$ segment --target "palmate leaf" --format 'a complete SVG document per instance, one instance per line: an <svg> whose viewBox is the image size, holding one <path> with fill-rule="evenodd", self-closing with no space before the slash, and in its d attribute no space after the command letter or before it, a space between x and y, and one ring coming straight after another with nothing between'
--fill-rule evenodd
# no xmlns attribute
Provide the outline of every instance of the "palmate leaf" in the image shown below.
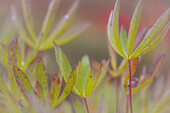
<svg viewBox="0 0 170 113"><path fill-rule="evenodd" d="M77 76L78 74L76 82L77 86L76 87L79 93L79 94L83 94L83 79L84 81L83 77L82 66L81 62L79 62L78 70L77 71Z"/></svg>
<svg viewBox="0 0 170 113"><path fill-rule="evenodd" d="M131 20L129 31L128 35L127 50L127 55L130 56L132 50L136 37L136 36L138 29L140 18L141 13L142 3L141 5L142 0L140 0L137 5L133 14L133 16Z"/></svg>
<svg viewBox="0 0 170 113"><path fill-rule="evenodd" d="M109 42L108 41L108 46L109 54L111 58L110 57L111 61L111 65L113 69L113 70L117 70L117 61L115 60L117 60L116 56L116 52L114 50L111 46Z"/></svg>
<svg viewBox="0 0 170 113"><path fill-rule="evenodd" d="M144 39L140 44L135 50L132 54L132 55L136 55L138 53L152 42L162 29L166 23L169 17L170 13L170 9L168 9L168 10L161 15L161 16L156 22L153 26L145 36Z"/></svg>
<svg viewBox="0 0 170 113"><path fill-rule="evenodd" d="M37 65L37 71L36 69L37 75L37 79L42 88L43 92L43 98L46 98L47 97L48 89L47 77L45 69L45 67L41 58L39 58Z"/></svg>
<svg viewBox="0 0 170 113"><path fill-rule="evenodd" d="M77 72L78 66L77 64L73 69L69 77L66 85L65 86L63 91L61 95L56 102L52 105L53 107L61 103L69 94L71 92L74 85L76 81Z"/></svg>
<svg viewBox="0 0 170 113"><path fill-rule="evenodd" d="M36 82L36 87L37 91L36 94L38 99L42 102L43 102L43 97L44 99L43 95L44 93L43 92L43 88L42 88L40 83L37 81Z"/></svg>
<svg viewBox="0 0 170 113"><path fill-rule="evenodd" d="M55 12L59 5L60 0L51 0L50 4L49 4L47 12L42 26L41 33L43 33L42 42L44 41L50 29L52 23L54 19Z"/></svg>
<svg viewBox="0 0 170 113"><path fill-rule="evenodd" d="M36 41L36 36L34 32L34 28L33 24L32 17L30 9L31 9L29 5L29 1L31 0L22 0L22 6L23 10L24 18L28 32L35 43Z"/></svg>
<svg viewBox="0 0 170 113"><path fill-rule="evenodd" d="M16 50L16 54L17 66L20 67L21 67L21 50L20 49L18 40L16 40L15 43L15 50L16 48L15 52Z"/></svg>

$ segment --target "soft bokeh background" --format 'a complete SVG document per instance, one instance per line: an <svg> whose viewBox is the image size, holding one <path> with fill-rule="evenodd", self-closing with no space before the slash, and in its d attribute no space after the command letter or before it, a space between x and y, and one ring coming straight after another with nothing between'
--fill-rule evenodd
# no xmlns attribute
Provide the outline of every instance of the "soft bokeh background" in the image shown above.
<svg viewBox="0 0 170 113"><path fill-rule="evenodd" d="M80 36L76 39L69 43L63 46L62 47L71 64L74 65L81 59L83 55L88 54L91 60L95 60L100 61L103 59L107 59L109 58L107 46L107 23L109 16L110 11L112 10L116 0L78 0L80 1L78 9L76 14L71 24L72 26L75 23L79 23L87 21L91 21L92 23L88 30L87 30ZM151 28L151 27L164 11L170 7L170 0L143 0L143 6L141 19L140 24L140 30L144 27ZM168 33L161 43L153 50L144 56L139 66L146 64L148 68L152 63L155 56L158 52L166 52L167 56L166 57L165 65L163 70L162 75L166 75L168 73L170 65L170 54L169 50L170 46L170 31ZM37 32L38 33L47 10L48 6L50 0L30 0L34 22ZM121 0L120 8L120 25L124 25L127 30L128 30L131 18L136 5L139 0ZM10 13L10 9L11 5L16 5L20 13L21 18L23 17L21 7L21 0L0 0L0 30L3 30L2 26L6 19ZM56 22L61 19L75 0L61 0L60 6L56 14ZM49 57L45 57L47 70L50 74L56 72L55 66L57 65L55 61L54 54L54 49L47 51ZM53 66L53 68L50 67Z"/></svg>

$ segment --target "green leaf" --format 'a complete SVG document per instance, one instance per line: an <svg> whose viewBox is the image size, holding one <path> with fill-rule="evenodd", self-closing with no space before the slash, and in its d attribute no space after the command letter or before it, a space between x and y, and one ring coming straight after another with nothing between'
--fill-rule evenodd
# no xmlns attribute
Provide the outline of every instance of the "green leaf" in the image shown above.
<svg viewBox="0 0 170 113"><path fill-rule="evenodd" d="M43 91L43 98L46 98L47 97L48 89L47 77L45 69L45 67L41 58L39 58L39 60L37 64L37 68L36 73L37 71L37 79L41 86Z"/></svg>
<svg viewBox="0 0 170 113"><path fill-rule="evenodd" d="M21 67L21 56L19 44L17 39L16 41L15 44L16 53L17 65L19 67Z"/></svg>
<svg viewBox="0 0 170 113"><path fill-rule="evenodd" d="M76 81L77 85L77 89L80 95L83 95L83 79L84 81L82 71L82 65L80 61L79 64L77 72L77 80Z"/></svg>
<svg viewBox="0 0 170 113"><path fill-rule="evenodd" d="M22 24L21 25L21 21L18 17L20 16L17 15L16 8L14 7L12 7L12 20L14 24L14 26L16 29L19 35L25 43L26 43L33 48L35 47L34 43L31 41L29 37Z"/></svg>
<svg viewBox="0 0 170 113"><path fill-rule="evenodd" d="M72 6L67 13L61 20L57 26L56 25L52 32L50 36L48 38L44 45L46 45L47 43L47 45L57 38L57 37L63 33L63 31L65 31L73 17L74 14L77 8L78 4L78 0L76 0L73 4Z"/></svg>
<svg viewBox="0 0 170 113"><path fill-rule="evenodd" d="M133 17L132 17L130 26L128 36L127 51L127 55L130 56L132 50L136 37L136 35L137 33L140 20L141 13L142 3L141 4L142 0L140 0L137 5L133 14Z"/></svg>
<svg viewBox="0 0 170 113"><path fill-rule="evenodd" d="M37 92L37 96L40 101L43 102L43 90L40 83L37 81L36 82L36 86Z"/></svg>
<svg viewBox="0 0 170 113"><path fill-rule="evenodd" d="M77 64L72 71L68 79L67 84L66 84L62 93L58 100L53 104L53 107L59 104L60 103L68 96L72 89L76 81L77 72L78 66Z"/></svg>
<svg viewBox="0 0 170 113"><path fill-rule="evenodd" d="M28 32L35 43L36 41L36 36L34 32L34 28L33 24L32 17L30 9L31 9L29 5L29 0L22 0L22 5L24 17L26 25Z"/></svg>
<svg viewBox="0 0 170 113"><path fill-rule="evenodd" d="M45 19L42 26L41 33L43 33L42 42L44 41L50 29L51 25L54 20L55 15L54 17L55 13L55 12L59 5L60 0L51 0L51 2L49 4L48 9L46 14Z"/></svg>
<svg viewBox="0 0 170 113"><path fill-rule="evenodd" d="M14 65L13 67L13 71L16 79L17 80L21 83L22 83L23 87L27 93L33 93L33 89L32 85L31 85L29 80L27 76L25 75L23 71L18 68L18 67Z"/></svg>
<svg viewBox="0 0 170 113"><path fill-rule="evenodd" d="M124 52L122 48L121 43L119 37L119 12L120 0L117 0L114 8L113 20L112 21L113 33L113 37L115 38L113 38L115 42L117 47L121 54L119 55L121 55L126 58L127 58L127 57Z"/></svg>
<svg viewBox="0 0 170 113"><path fill-rule="evenodd" d="M87 80L86 79L85 88L85 92L84 97L86 97L87 96L93 82L93 73L92 69L90 69Z"/></svg>
<svg viewBox="0 0 170 113"><path fill-rule="evenodd" d="M121 44L123 49L126 55L127 53L127 34L125 29L123 25L121 28L120 36L121 42Z"/></svg>
<svg viewBox="0 0 170 113"><path fill-rule="evenodd" d="M138 53L152 42L159 33L166 23L169 17L170 13L170 9L167 10L167 11L163 13L161 17L160 17L149 31L148 33L147 31L147 33L144 38L144 39L136 49L133 53L132 55L136 55Z"/></svg>
<svg viewBox="0 0 170 113"><path fill-rule="evenodd" d="M15 43L16 42L12 41L9 47L8 56L8 73L9 81L11 88L12 91L14 95L15 93L18 97L19 96L17 92L17 86L13 72L13 65L16 65L17 63L16 54L15 47Z"/></svg>
<svg viewBox="0 0 170 113"><path fill-rule="evenodd" d="M130 56L130 58L134 58L145 54L147 53L157 46L160 42L165 36L169 29L170 25L170 23L168 23L165 27L164 29L158 36L155 40L152 41L154 42L152 42L140 52L137 54L133 54L135 55Z"/></svg>
<svg viewBox="0 0 170 113"><path fill-rule="evenodd" d="M54 74L51 79L51 82L50 93L51 105L55 104L54 103L58 98L60 91L61 86L60 79L57 74Z"/></svg>
<svg viewBox="0 0 170 113"><path fill-rule="evenodd" d="M60 69L65 81L67 81L71 71L71 67L67 59L59 46L55 44L57 43L54 42L53 43L55 47L55 52L56 60L60 68Z"/></svg>

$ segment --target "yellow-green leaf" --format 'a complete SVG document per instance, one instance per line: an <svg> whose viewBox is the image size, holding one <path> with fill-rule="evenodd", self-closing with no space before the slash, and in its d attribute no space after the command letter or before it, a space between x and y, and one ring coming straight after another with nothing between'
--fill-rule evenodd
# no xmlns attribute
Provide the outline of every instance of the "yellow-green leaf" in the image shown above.
<svg viewBox="0 0 170 113"><path fill-rule="evenodd" d="M58 100L52 105L53 107L59 104L60 103L68 96L72 89L76 81L77 72L78 66L77 64L72 71L68 79L67 84L66 84L62 93Z"/></svg>
<svg viewBox="0 0 170 113"><path fill-rule="evenodd" d="M128 36L127 51L127 55L130 56L132 50L136 37L136 35L137 33L140 20L141 13L142 3L141 4L142 0L140 0L137 5L133 14L133 17L132 17L130 26Z"/></svg>
<svg viewBox="0 0 170 113"><path fill-rule="evenodd" d="M111 57L111 65L114 71L117 70L117 61L115 60L117 60L116 56L116 52L114 50L111 46L109 42L108 44L109 54Z"/></svg>
<svg viewBox="0 0 170 113"><path fill-rule="evenodd" d="M46 98L47 97L48 89L47 77L45 69L45 67L41 58L39 58L39 60L37 64L37 68L36 73L37 71L37 79L41 86L43 91L43 98Z"/></svg>
<svg viewBox="0 0 170 113"><path fill-rule="evenodd" d="M168 9L168 10L161 15L161 16L156 22L153 26L147 33L144 38L144 39L140 44L135 50L132 54L132 55L136 55L138 53L152 42L159 33L166 23L169 17L170 13L170 9Z"/></svg>
<svg viewBox="0 0 170 113"><path fill-rule="evenodd" d="M16 79L17 80L21 83L22 83L23 87L27 93L33 93L33 89L32 85L31 85L29 80L27 76L25 75L23 71L18 68L18 67L14 65L13 67L13 71Z"/></svg>
<svg viewBox="0 0 170 113"><path fill-rule="evenodd" d="M17 39L15 42L16 55L17 62L17 66L21 68L21 56L19 44Z"/></svg>
<svg viewBox="0 0 170 113"><path fill-rule="evenodd" d="M76 0L73 4L72 6L67 13L61 20L57 26L55 26L55 27L51 33L51 34L48 38L44 45L47 45L45 44L49 45L49 43L50 43L54 40L65 31L70 22L71 21L76 10L78 5L78 0Z"/></svg>
<svg viewBox="0 0 170 113"><path fill-rule="evenodd" d="M89 72L85 85L85 92L84 97L86 97L87 96L93 82L93 73L92 68Z"/></svg>
<svg viewBox="0 0 170 113"><path fill-rule="evenodd" d="M122 48L121 43L119 37L119 12L120 0L117 0L115 4L113 18L112 22L113 34L113 38L115 42L117 47L121 54L120 55L126 58L127 58L127 57L124 52Z"/></svg>
<svg viewBox="0 0 170 113"><path fill-rule="evenodd" d="M120 36L121 42L121 44L123 49L126 55L127 53L127 34L125 29L123 25L121 28Z"/></svg>
<svg viewBox="0 0 170 113"><path fill-rule="evenodd" d="M169 29L170 25L170 23L168 23L165 27L164 29L158 36L155 40L152 41L154 42L152 42L140 52L138 54L134 54L131 56L130 57L130 58L134 58L145 54L147 53L157 46L160 42L165 36Z"/></svg>
<svg viewBox="0 0 170 113"><path fill-rule="evenodd" d="M80 61L79 64L77 72L77 78L76 83L77 85L77 89L81 96L82 94L83 96L83 78L82 69L82 65Z"/></svg>
<svg viewBox="0 0 170 113"><path fill-rule="evenodd" d="M33 24L32 17L30 9L31 9L29 5L30 5L29 2L29 0L22 0L22 5L24 17L26 25L28 32L35 43L36 41L36 36L34 32L34 28Z"/></svg>
<svg viewBox="0 0 170 113"><path fill-rule="evenodd" d="M60 79L57 74L54 74L51 79L51 82L50 93L51 105L55 104L54 103L58 98L60 91L61 86Z"/></svg>
<svg viewBox="0 0 170 113"><path fill-rule="evenodd" d="M41 33L43 33L42 43L44 41L50 29L50 28L55 16L54 17L55 13L55 12L59 5L60 0L51 0L51 2L49 4L47 12L42 26Z"/></svg>

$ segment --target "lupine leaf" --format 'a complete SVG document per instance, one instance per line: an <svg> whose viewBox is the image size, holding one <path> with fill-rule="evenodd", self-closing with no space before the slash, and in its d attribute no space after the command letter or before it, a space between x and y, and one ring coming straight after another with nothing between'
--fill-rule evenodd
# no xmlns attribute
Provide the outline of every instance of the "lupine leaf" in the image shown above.
<svg viewBox="0 0 170 113"><path fill-rule="evenodd" d="M124 58L121 62L118 68L118 73L121 74L122 74L125 69L126 68L128 64L128 60Z"/></svg>
<svg viewBox="0 0 170 113"><path fill-rule="evenodd" d="M34 44L30 39L22 24L21 25L21 21L18 17L16 10L16 8L12 7L12 20L14 24L14 26L16 29L19 35L24 41L26 43L30 46L34 48L36 46Z"/></svg>
<svg viewBox="0 0 170 113"><path fill-rule="evenodd" d="M122 25L120 34L121 44L123 49L126 55L127 53L127 34L125 29Z"/></svg>
<svg viewBox="0 0 170 113"><path fill-rule="evenodd" d="M113 29L113 22L112 24L113 16L113 9L110 14L109 21L108 20L108 24L107 28L108 26L107 30L108 28L107 32L108 30L108 35L109 41L111 45L117 53L123 57L123 56L119 50L117 46L115 40L114 42Z"/></svg>
<svg viewBox="0 0 170 113"><path fill-rule="evenodd" d="M37 92L37 96L40 101L43 102L43 90L40 83L37 81L36 82L36 86Z"/></svg>
<svg viewBox="0 0 170 113"><path fill-rule="evenodd" d="M23 71L18 68L18 67L14 65L13 67L13 71L16 79L17 80L21 83L22 83L23 87L27 93L33 93L33 89L32 85L31 85L29 80L27 76L25 75Z"/></svg>
<svg viewBox="0 0 170 113"><path fill-rule="evenodd" d="M55 46L55 50L56 60L61 70L61 72L63 76L65 81L67 81L71 71L71 67L67 59L59 46L55 44L57 43L53 42L54 46Z"/></svg>
<svg viewBox="0 0 170 113"><path fill-rule="evenodd" d="M137 5L133 14L133 17L132 17L130 26L128 35L127 50L127 55L130 56L132 50L136 37L136 35L137 33L140 20L141 13L142 3L141 5L142 0L140 0Z"/></svg>
<svg viewBox="0 0 170 113"><path fill-rule="evenodd" d="M91 68L90 70L85 84L85 92L84 96L87 96L93 82L93 72Z"/></svg>
<svg viewBox="0 0 170 113"><path fill-rule="evenodd" d="M41 86L43 91L43 98L46 98L47 97L48 89L47 77L45 69L45 67L41 58L39 58L39 60L37 64L37 71L36 69L37 73L37 79Z"/></svg>
<svg viewBox="0 0 170 113"><path fill-rule="evenodd" d="M84 81L82 71L82 66L81 62L79 62L79 66L77 72L77 80L76 81L77 85L77 89L81 96L82 94L83 96L83 79Z"/></svg>
<svg viewBox="0 0 170 113"><path fill-rule="evenodd" d="M155 38L159 33L166 23L169 17L170 13L170 9L168 9L168 10L161 15L161 16L156 22L153 26L145 36L144 39L132 54L133 55L137 54L139 52L143 49L155 39Z"/></svg>
<svg viewBox="0 0 170 113"><path fill-rule="evenodd" d="M9 81L11 88L12 92L15 94L17 94L17 86L13 72L13 65L16 65L17 63L16 54L15 47L15 43L16 42L12 41L9 47L8 56L8 70L9 68L8 73ZM19 96L18 94L17 96Z"/></svg>
<svg viewBox="0 0 170 113"><path fill-rule="evenodd" d="M84 56L83 57L81 61L82 63L82 70L83 82L83 86L85 86L86 80L88 76L90 69L90 61L88 56L86 55ZM84 89L83 88L83 90L84 90Z"/></svg>
<svg viewBox="0 0 170 113"><path fill-rule="evenodd" d="M145 48L140 52L137 54L135 54L129 57L132 58L137 57L145 54L150 51L160 43L160 42L165 36L169 29L170 25L170 23L168 23L165 27L164 29L158 36L155 40L152 41L154 42L152 42Z"/></svg>
<svg viewBox="0 0 170 113"><path fill-rule="evenodd" d="M34 32L34 28L33 24L32 17L30 10L31 9L29 5L29 0L22 0L22 5L24 17L27 29L30 35L34 42L36 42L36 36Z"/></svg>
<svg viewBox="0 0 170 113"><path fill-rule="evenodd" d="M113 32L114 30L113 35L114 38L113 38L116 43L118 49L123 57L127 58L127 57L124 52L122 48L121 43L119 37L119 12L120 0L117 0L115 4L114 11L114 13L112 22Z"/></svg>
<svg viewBox="0 0 170 113"><path fill-rule="evenodd" d="M19 67L21 67L21 56L19 44L17 39L15 42L16 55L17 63L18 68Z"/></svg>
<svg viewBox="0 0 170 113"><path fill-rule="evenodd" d="M50 29L50 27L54 19L55 12L59 5L60 0L51 0L51 2L49 4L48 9L46 14L45 19L43 23L41 33L43 33L43 36L42 41L44 41Z"/></svg>
<svg viewBox="0 0 170 113"><path fill-rule="evenodd" d="M61 82L60 84L60 79L57 74L54 74L51 79L51 84L50 91L51 105L55 104L54 103L58 98L60 92Z"/></svg>
<svg viewBox="0 0 170 113"><path fill-rule="evenodd" d="M29 92L26 93L25 90L25 88L24 88L22 83L17 80L16 81L16 82L23 96L27 101L28 103L29 101L27 93Z"/></svg>
<svg viewBox="0 0 170 113"><path fill-rule="evenodd" d="M57 38L60 34L61 36L61 32L62 34L63 32L67 27L72 19L75 12L77 8L78 4L78 0L76 0L73 4L72 6L67 13L61 20L58 25L54 28L51 34L48 38L47 41L46 40L44 47L47 43L47 45Z"/></svg>
<svg viewBox="0 0 170 113"><path fill-rule="evenodd" d="M72 71L68 79L67 84L66 84L62 93L58 100L52 105L53 107L57 105L63 101L69 94L71 92L74 85L76 81L77 72L78 66L77 64Z"/></svg>

